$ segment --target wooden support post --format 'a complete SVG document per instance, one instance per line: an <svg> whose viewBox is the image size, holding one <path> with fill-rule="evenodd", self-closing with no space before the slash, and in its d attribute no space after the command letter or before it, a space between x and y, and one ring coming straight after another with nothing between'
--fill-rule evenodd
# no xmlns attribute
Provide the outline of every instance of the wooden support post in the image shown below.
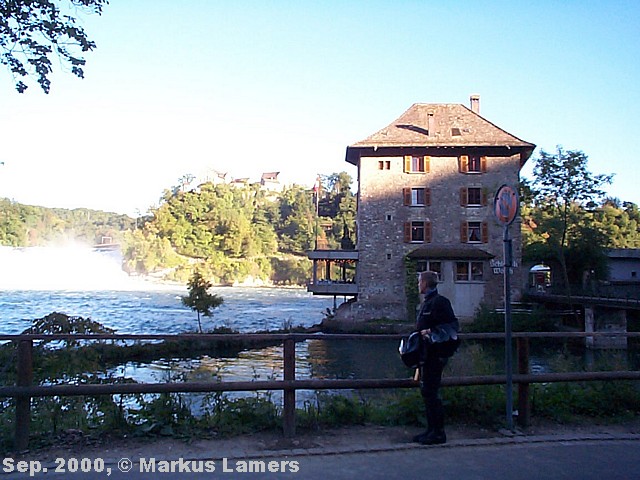
<svg viewBox="0 0 640 480"><path fill-rule="evenodd" d="M531 408L530 403L529 389L530 383L518 383L518 424L524 428L528 427L530 423L530 412ZM518 371L518 373L524 375L529 374L529 338L517 338Z"/></svg>
<svg viewBox="0 0 640 480"><path fill-rule="evenodd" d="M15 441L15 448L19 451L27 450L29 446L30 426L30 406L31 398L27 396L16 397L16 418ZM19 340L17 346L17 381L16 385L20 387L27 387L32 385L33 377L33 370L32 359L33 345L32 340Z"/></svg>
<svg viewBox="0 0 640 480"><path fill-rule="evenodd" d="M284 388L283 427L284 436L289 438L295 436L295 419L296 393L294 388ZM295 381L295 340L292 338L286 338L284 341L284 381Z"/></svg>

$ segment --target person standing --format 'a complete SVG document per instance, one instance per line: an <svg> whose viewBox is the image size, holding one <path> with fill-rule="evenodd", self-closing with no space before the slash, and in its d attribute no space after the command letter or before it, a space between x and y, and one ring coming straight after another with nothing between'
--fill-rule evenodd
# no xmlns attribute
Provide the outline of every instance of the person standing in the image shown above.
<svg viewBox="0 0 640 480"><path fill-rule="evenodd" d="M419 292L425 295L416 319L416 330L420 332L425 340L426 350L425 359L420 368L420 390L424 401L428 426L427 431L414 437L413 441L427 445L446 444L446 436L444 428L444 407L439 394L443 370L449 358L456 350L459 344L458 336L459 324L449 300L437 292L438 273L430 271L419 272L418 282Z"/></svg>

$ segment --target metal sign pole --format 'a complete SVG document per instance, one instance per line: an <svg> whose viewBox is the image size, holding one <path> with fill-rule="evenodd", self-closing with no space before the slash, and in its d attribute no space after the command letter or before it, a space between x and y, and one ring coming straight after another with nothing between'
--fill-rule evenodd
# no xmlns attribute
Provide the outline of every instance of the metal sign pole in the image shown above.
<svg viewBox="0 0 640 480"><path fill-rule="evenodd" d="M504 227L503 242L504 265L503 263L504 287L505 331L505 360L506 382L506 414L507 428L513 432L513 382L512 347L511 291L510 279L512 264L512 242L509 236L509 227L513 222L518 214L519 204L519 197L516 189L506 185L502 185L497 192L494 201L494 212L497 219Z"/></svg>
<svg viewBox="0 0 640 480"><path fill-rule="evenodd" d="M507 428L513 431L513 375L512 352L512 328L511 305L510 271L512 264L512 242L509 236L509 226L505 224L503 241L504 243L504 288L505 310L505 359L506 381L506 412Z"/></svg>

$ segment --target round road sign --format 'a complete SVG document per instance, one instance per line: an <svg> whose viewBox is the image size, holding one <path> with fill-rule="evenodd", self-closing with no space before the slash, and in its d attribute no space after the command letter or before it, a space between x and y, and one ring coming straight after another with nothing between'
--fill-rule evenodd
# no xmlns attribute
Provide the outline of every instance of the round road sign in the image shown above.
<svg viewBox="0 0 640 480"><path fill-rule="evenodd" d="M502 185L496 194L494 202L494 213L499 222L504 225L510 225L515 219L518 212L519 202L517 190L510 186L506 185Z"/></svg>

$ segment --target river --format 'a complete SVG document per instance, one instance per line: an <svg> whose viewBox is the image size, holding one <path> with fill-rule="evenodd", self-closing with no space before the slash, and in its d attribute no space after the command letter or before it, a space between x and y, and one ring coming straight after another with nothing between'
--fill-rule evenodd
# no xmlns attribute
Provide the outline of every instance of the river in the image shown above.
<svg viewBox="0 0 640 480"><path fill-rule="evenodd" d="M187 294L187 287L162 284L128 276L120 267L120 258L116 252L95 252L90 248L78 246L23 248L0 247L0 334L16 334L28 327L31 321L55 311L94 320L120 333L147 334L170 334L197 331L197 315L181 303L181 297ZM203 317L203 329L210 330L218 326L226 326L241 332L249 332L282 329L285 325L308 326L320 323L327 308L333 307L333 299L328 297L315 297L301 288L213 287L212 292L222 297L224 302L209 318Z"/></svg>
<svg viewBox="0 0 640 480"><path fill-rule="evenodd" d="M0 334L18 334L28 328L33 320L55 312L92 319L123 334L172 334L197 331L197 314L181 304L181 297L187 294L186 287L148 282L127 275L121 270L119 256L112 253L96 252L89 248L76 246L20 249L0 246ZM204 331L224 325L240 332L250 332L282 329L286 326L312 326L321 322L327 309L333 307L333 297L314 296L301 288L214 287L211 291L223 297L224 303L213 312L213 317L202 317ZM282 379L282 346L275 346L261 349L246 350L231 358L214 358L206 356L193 359L169 358L149 363L128 362L117 369L118 375L144 382L160 382L179 377L187 381L213 378L227 380ZM296 378L364 378L389 377L406 374L397 354L395 341L373 342L365 349L351 341L326 341L313 339L296 345ZM299 402L309 396L298 394Z"/></svg>
<svg viewBox="0 0 640 480"><path fill-rule="evenodd" d="M91 319L124 334L172 334L197 331L197 314L181 304L181 296L188 294L186 287L148 282L128 276L121 270L118 255L95 252L85 246L17 249L0 246L0 334L17 334L29 327L32 321L55 311ZM215 310L211 318L203 317L203 329L210 330L218 326L225 326L244 333L269 330L279 330L286 326L311 326L321 322L327 309L333 307L333 297L315 297L303 289L281 288L217 287L212 290L224 299L224 303ZM369 341L365 344L352 340L324 340L319 336L296 345L296 378L400 378L408 374L399 360L396 341ZM128 362L117 369L118 375L145 382L164 381L178 377L185 380L221 379L225 380L282 379L282 346L275 346L261 349L244 350L232 358L216 358L205 356L193 359L169 358L145 364ZM559 371L557 356L563 361L562 346L532 350L532 368L534 372ZM638 368L638 354L631 351L622 353L601 352L608 362L622 363L625 367ZM579 349L572 358L588 368L593 364L592 353ZM500 363L503 356L499 347L485 348L485 352L496 360L496 373L500 372ZM456 372L455 363L465 358L459 354L448 371ZM458 374L468 374L468 366ZM299 395L301 401L309 396Z"/></svg>

